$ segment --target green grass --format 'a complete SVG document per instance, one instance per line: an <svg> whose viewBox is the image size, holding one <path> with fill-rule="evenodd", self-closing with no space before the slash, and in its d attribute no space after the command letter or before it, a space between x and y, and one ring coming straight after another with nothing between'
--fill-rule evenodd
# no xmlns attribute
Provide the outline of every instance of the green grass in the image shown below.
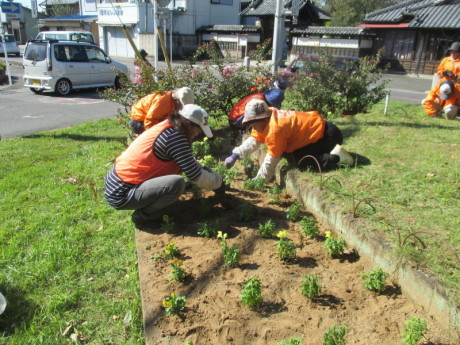
<svg viewBox="0 0 460 345"><path fill-rule="evenodd" d="M340 205L345 212L352 213L353 205L353 194L356 203L364 198L376 198L380 201L361 204L357 211L359 217L365 218L368 225L367 230L384 234L397 245L398 241L396 228L392 219L394 214L403 239L412 231L428 231L449 244L460 257L460 144L458 140L460 131L460 120L449 121L441 119L432 119L425 115L421 106L391 101L388 114L383 116L383 103L376 105L371 113L358 115L350 118L339 118L334 121L343 132L345 137L344 147L358 159L357 166L326 173L324 179L332 174L340 177L329 179L324 186L326 198ZM395 251L396 257L410 259L420 267L428 270L440 278L442 284L448 288L448 292L456 303L460 302L460 268L454 254L438 239L428 234L420 234L423 245L413 237L409 238L405 247ZM305 178L319 184L319 177L305 172Z"/></svg>
<svg viewBox="0 0 460 345"><path fill-rule="evenodd" d="M110 167L115 156L124 148L125 134L114 120L103 120L63 130L14 139L0 141L0 200L0 290L8 300L7 308L0 318L0 344L18 345L35 344L64 344L69 342L72 332L90 344L143 344L143 337L140 295L134 234L128 211L115 211L107 205L103 196L104 177ZM124 318L130 312L132 316L132 322L124 322ZM67 335L61 335L68 326L73 326Z"/></svg>

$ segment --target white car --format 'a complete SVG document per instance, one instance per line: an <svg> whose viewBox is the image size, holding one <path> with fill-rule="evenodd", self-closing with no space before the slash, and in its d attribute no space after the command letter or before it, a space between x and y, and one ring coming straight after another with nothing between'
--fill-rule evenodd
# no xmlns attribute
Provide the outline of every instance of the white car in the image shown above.
<svg viewBox="0 0 460 345"><path fill-rule="evenodd" d="M33 40L27 42L23 55L24 77L24 85L29 88L35 93L40 93L46 90L50 90L62 96L68 95L74 89L78 89L98 87L120 87L120 74L128 76L129 74L127 66L112 60L103 50L94 44L81 42L50 40Z"/></svg>
<svg viewBox="0 0 460 345"><path fill-rule="evenodd" d="M13 34L6 34L3 36L5 41L4 43L1 34L0 37L0 55L4 57L4 48L5 48L8 55L12 55L19 56L20 52L19 47L16 42L15 37Z"/></svg>

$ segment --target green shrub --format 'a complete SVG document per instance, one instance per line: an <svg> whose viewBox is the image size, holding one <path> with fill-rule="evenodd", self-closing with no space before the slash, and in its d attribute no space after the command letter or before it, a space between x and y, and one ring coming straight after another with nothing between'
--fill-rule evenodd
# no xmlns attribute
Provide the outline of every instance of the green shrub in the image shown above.
<svg viewBox="0 0 460 345"><path fill-rule="evenodd" d="M256 276L252 276L243 286L242 293L240 296L240 298L243 304L251 308L253 308L262 304L263 300L261 293L261 282Z"/></svg>
<svg viewBox="0 0 460 345"><path fill-rule="evenodd" d="M311 299L312 299L318 296L321 292L321 287L318 281L318 278L316 274L312 275L305 275L303 280L302 281L302 286L301 293Z"/></svg>
<svg viewBox="0 0 460 345"><path fill-rule="evenodd" d="M344 325L335 325L333 326L324 332L323 337L323 345L346 345L346 342L345 337L347 333L348 329L348 326Z"/></svg>
<svg viewBox="0 0 460 345"><path fill-rule="evenodd" d="M293 337L291 338L290 338L283 340L279 342L277 342L277 345L300 345L302 341L302 337Z"/></svg>
<svg viewBox="0 0 460 345"><path fill-rule="evenodd" d="M259 224L259 228L258 229L259 233L262 238L273 238L274 236L274 232L276 228L276 226L273 220L269 219L265 224Z"/></svg>
<svg viewBox="0 0 460 345"><path fill-rule="evenodd" d="M298 202L296 201L291 204L287 211L287 219L292 221L296 221L299 219L301 211L301 204Z"/></svg>
<svg viewBox="0 0 460 345"><path fill-rule="evenodd" d="M210 221L199 223L198 224L198 229L197 233L202 236L208 238L213 238L217 236L219 229L219 224L217 220L213 220L215 221Z"/></svg>
<svg viewBox="0 0 460 345"><path fill-rule="evenodd" d="M6 66L4 62L2 61L0 61L0 75L4 74L6 70Z"/></svg>
<svg viewBox="0 0 460 345"><path fill-rule="evenodd" d="M304 231L305 235L309 237L313 237L318 235L319 231L316 221L312 217L308 217L306 216L301 219L300 224L301 229Z"/></svg>
<svg viewBox="0 0 460 345"><path fill-rule="evenodd" d="M264 189L265 185L265 179L263 178L256 178L254 179L249 179L244 182L243 188L247 190L251 190L260 191Z"/></svg>
<svg viewBox="0 0 460 345"><path fill-rule="evenodd" d="M385 286L385 282L388 276L388 274L383 271L380 267L378 267L368 272L370 273L363 272L361 277L363 278L365 288L370 291L380 292L384 290Z"/></svg>
<svg viewBox="0 0 460 345"><path fill-rule="evenodd" d="M424 336L427 330L427 325L425 320L416 317L412 317L407 321L403 331L401 335L403 336L402 342L409 345L418 345L421 340Z"/></svg>

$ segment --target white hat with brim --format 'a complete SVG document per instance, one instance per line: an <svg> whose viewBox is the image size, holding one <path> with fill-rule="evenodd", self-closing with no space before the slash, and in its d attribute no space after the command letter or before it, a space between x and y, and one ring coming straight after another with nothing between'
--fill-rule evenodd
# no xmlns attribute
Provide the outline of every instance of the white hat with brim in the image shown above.
<svg viewBox="0 0 460 345"><path fill-rule="evenodd" d="M173 90L172 95L173 98L179 101L182 105L183 106L187 104L193 104L194 102L194 94L192 89L188 87L184 87Z"/></svg>
<svg viewBox="0 0 460 345"><path fill-rule="evenodd" d="M255 99L252 99L246 104L244 116L242 123L244 124L255 121L264 119L270 117L270 114L267 103L260 99L253 98Z"/></svg>
<svg viewBox="0 0 460 345"><path fill-rule="evenodd" d="M199 106L194 104L186 104L179 112L179 114L195 124L199 125L203 132L207 137L212 138L213 136L211 129L208 124L208 120L209 116L205 110Z"/></svg>
<svg viewBox="0 0 460 345"><path fill-rule="evenodd" d="M453 92L454 86L453 82L451 81L444 81L446 82L442 82L439 89L440 97L441 100L446 100L450 98Z"/></svg>

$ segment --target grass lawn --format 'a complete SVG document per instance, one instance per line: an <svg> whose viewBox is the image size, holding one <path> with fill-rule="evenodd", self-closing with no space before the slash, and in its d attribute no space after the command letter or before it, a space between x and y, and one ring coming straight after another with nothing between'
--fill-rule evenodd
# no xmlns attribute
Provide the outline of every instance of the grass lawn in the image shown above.
<svg viewBox="0 0 460 345"><path fill-rule="evenodd" d="M21 138L0 141L0 199L0 290L8 299L8 307L0 317L0 343L9 345L64 344L76 339L91 344L140 344L144 343L134 231L129 211L115 211L106 204L103 195L104 176L110 168L114 157L124 148L126 133L115 119L107 119L65 129ZM339 174L344 182L342 188L334 181L326 182L327 197L343 206L344 211L351 212L351 191L354 190L356 200L366 197L376 197L389 205L397 220L403 236L414 230L430 231L444 240L459 254L460 249L459 216L459 138L460 121L430 119L423 115L420 107L392 102L388 116L383 116L383 105L378 105L372 113L335 121L346 135L345 148L360 156L357 167L339 170L328 174ZM460 271L453 254L439 241L427 235L421 235L425 248L420 242L410 240L403 254L437 274L453 295L460 296ZM364 204L357 212L368 220L370 231L384 231L393 241L397 238L386 211L377 205L375 211ZM306 173L304 178L318 181L318 176Z"/></svg>

